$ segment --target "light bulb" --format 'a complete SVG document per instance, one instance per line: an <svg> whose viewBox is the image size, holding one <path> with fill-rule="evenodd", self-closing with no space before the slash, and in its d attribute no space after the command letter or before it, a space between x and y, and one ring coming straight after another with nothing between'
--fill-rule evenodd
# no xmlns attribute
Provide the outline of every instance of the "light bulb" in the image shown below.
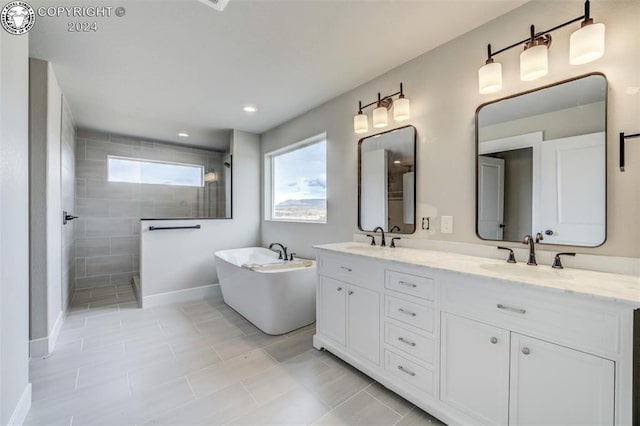
<svg viewBox="0 0 640 426"><path fill-rule="evenodd" d="M378 128L382 128L388 126L388 116L386 107L380 106L373 110L373 127Z"/></svg>
<svg viewBox="0 0 640 426"><path fill-rule="evenodd" d="M520 58L520 73L522 81L531 81L544 76L548 73L548 47L542 43L528 48L521 53Z"/></svg>
<svg viewBox="0 0 640 426"><path fill-rule="evenodd" d="M354 132L357 134L366 133L368 130L368 117L360 111L358 114L354 116L353 122L354 128Z"/></svg>
<svg viewBox="0 0 640 426"><path fill-rule="evenodd" d="M588 21L583 24L581 28L572 33L570 37L570 64L575 65L586 64L603 56L605 49L605 25L601 23L594 24Z"/></svg>
<svg viewBox="0 0 640 426"><path fill-rule="evenodd" d="M408 98L402 96L397 100L393 103L394 117L394 121L405 121L410 119L410 102Z"/></svg>
<svg viewBox="0 0 640 426"><path fill-rule="evenodd" d="M501 63L494 62L492 61L487 63L478 70L479 94L487 94L494 93L502 89L502 67Z"/></svg>

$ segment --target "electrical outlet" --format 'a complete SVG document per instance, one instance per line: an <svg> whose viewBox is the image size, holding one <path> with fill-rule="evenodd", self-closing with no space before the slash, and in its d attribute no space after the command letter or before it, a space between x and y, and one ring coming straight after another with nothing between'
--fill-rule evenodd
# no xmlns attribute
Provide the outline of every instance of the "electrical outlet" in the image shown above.
<svg viewBox="0 0 640 426"><path fill-rule="evenodd" d="M449 234L453 233L453 216L442 216L441 219L441 233L444 233Z"/></svg>
<svg viewBox="0 0 640 426"><path fill-rule="evenodd" d="M429 230L430 228L430 218L428 217L423 217L422 220L422 229L425 230Z"/></svg>

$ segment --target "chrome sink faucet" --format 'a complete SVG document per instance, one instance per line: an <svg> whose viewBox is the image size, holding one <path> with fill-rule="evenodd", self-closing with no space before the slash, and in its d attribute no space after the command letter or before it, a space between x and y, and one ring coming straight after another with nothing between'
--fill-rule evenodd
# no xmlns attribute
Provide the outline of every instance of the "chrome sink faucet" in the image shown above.
<svg viewBox="0 0 640 426"><path fill-rule="evenodd" d="M380 245L381 247L385 247L386 246L385 235L384 230L379 226L373 230L374 235L377 231L380 231L382 235L381 237L381 241Z"/></svg>
<svg viewBox="0 0 640 426"><path fill-rule="evenodd" d="M273 243L269 245L269 249L272 250L274 246L280 246L281 249L282 247L282 251L277 249L276 249L279 253L279 259L283 259L283 252L284 254L284 260L287 261L288 259L287 247L280 243Z"/></svg>
<svg viewBox="0 0 640 426"><path fill-rule="evenodd" d="M528 260L527 265L537 266L535 254L535 243L538 243L544 239L541 233L536 233L535 239L529 234L525 235L523 240L523 244L529 244L530 251Z"/></svg>

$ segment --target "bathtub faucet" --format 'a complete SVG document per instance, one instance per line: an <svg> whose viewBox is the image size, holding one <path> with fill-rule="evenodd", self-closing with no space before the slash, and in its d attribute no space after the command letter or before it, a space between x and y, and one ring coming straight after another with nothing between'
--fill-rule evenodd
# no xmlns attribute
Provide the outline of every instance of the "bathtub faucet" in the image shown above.
<svg viewBox="0 0 640 426"><path fill-rule="evenodd" d="M279 253L279 259L283 259L283 254L284 256L284 260L287 261L288 259L287 247L280 243L273 243L269 245L269 249L271 250L278 251ZM282 251L277 249L276 250L273 249L274 246L281 246L279 247L283 250Z"/></svg>

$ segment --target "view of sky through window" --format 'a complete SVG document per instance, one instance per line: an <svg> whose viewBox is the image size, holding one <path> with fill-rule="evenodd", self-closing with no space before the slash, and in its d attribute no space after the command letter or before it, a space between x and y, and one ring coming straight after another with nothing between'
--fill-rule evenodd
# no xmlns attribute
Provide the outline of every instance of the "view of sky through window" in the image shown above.
<svg viewBox="0 0 640 426"><path fill-rule="evenodd" d="M203 166L175 163L161 162L131 158L108 157L108 180L112 182L121 182L183 186L203 187Z"/></svg>
<svg viewBox="0 0 640 426"><path fill-rule="evenodd" d="M272 157L273 183L273 218L278 219L285 219L326 222L326 139L322 141Z"/></svg>

